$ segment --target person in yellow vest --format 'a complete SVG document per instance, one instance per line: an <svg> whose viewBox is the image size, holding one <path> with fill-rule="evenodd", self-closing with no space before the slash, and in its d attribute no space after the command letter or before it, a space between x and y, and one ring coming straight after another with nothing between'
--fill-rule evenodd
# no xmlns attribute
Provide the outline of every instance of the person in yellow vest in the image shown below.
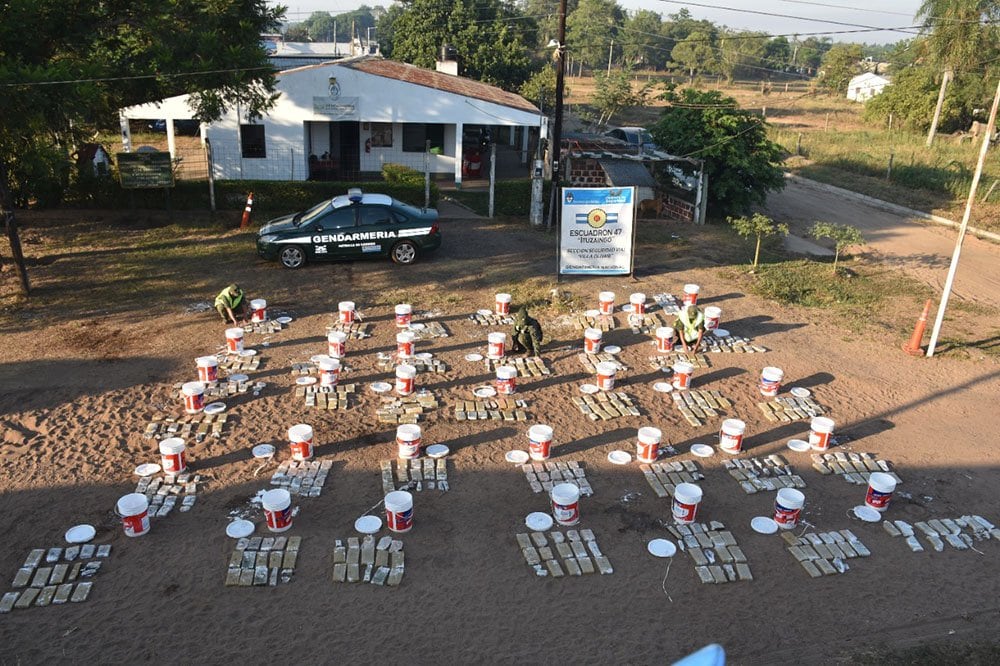
<svg viewBox="0 0 1000 666"><path fill-rule="evenodd" d="M698 352L705 332L704 313L696 305L685 305L678 314L673 326L677 334L680 344L685 352Z"/></svg>
<svg viewBox="0 0 1000 666"><path fill-rule="evenodd" d="M231 323L237 326L243 325L249 316L249 300L239 285L234 283L228 286L219 293L214 302L215 307L223 321L227 324Z"/></svg>

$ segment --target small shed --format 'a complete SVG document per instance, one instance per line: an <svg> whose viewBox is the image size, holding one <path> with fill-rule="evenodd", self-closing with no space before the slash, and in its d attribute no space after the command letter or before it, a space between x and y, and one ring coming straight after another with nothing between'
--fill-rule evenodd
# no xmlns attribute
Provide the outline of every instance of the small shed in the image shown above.
<svg viewBox="0 0 1000 666"><path fill-rule="evenodd" d="M869 72L867 72L854 77L849 81L847 93L847 99L858 102L864 102L881 93L885 87L891 84L890 80L882 76Z"/></svg>

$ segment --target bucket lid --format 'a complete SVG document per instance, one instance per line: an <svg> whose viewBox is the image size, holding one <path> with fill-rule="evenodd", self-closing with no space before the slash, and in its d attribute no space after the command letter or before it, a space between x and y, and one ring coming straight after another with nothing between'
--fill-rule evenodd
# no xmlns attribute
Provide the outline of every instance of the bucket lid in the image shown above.
<svg viewBox="0 0 1000 666"><path fill-rule="evenodd" d="M677 500L686 503L696 504L700 502L703 496L703 490L697 485L689 483L680 483L675 486L674 497Z"/></svg>
<svg viewBox="0 0 1000 666"><path fill-rule="evenodd" d="M159 443L159 450L161 454L174 454L182 452L185 450L185 443L183 439L175 437L170 438L166 438Z"/></svg>
<svg viewBox="0 0 1000 666"><path fill-rule="evenodd" d="M782 369L775 367L770 367L770 366L762 369L761 375L768 378L779 379L783 378L784 373Z"/></svg>
<svg viewBox="0 0 1000 666"><path fill-rule="evenodd" d="M264 509L269 510L275 510L279 511L287 508L291 502L291 497L288 490L279 488L266 491L262 497L262 504Z"/></svg>
<svg viewBox="0 0 1000 666"><path fill-rule="evenodd" d="M530 427L528 431L529 438L550 439L554 432L552 427L542 424L538 424Z"/></svg>
<svg viewBox="0 0 1000 666"><path fill-rule="evenodd" d="M722 430L737 430L741 433L745 431L746 425L744 421L737 419L725 419L722 424Z"/></svg>
<svg viewBox="0 0 1000 666"><path fill-rule="evenodd" d="M561 504L571 504L577 501L580 496L580 490L578 486L572 483L561 483L552 487L550 494L552 501Z"/></svg>
<svg viewBox="0 0 1000 666"><path fill-rule="evenodd" d="M827 417L814 417L810 423L811 429L823 432L832 432L835 422L831 419Z"/></svg>
<svg viewBox="0 0 1000 666"><path fill-rule="evenodd" d="M397 438L406 441L415 441L421 438L422 432L419 425L411 424L398 425L396 433Z"/></svg>
<svg viewBox="0 0 1000 666"><path fill-rule="evenodd" d="M140 493L131 493L121 497L117 503L117 510L120 516L131 516L140 514L148 509L148 500L144 494Z"/></svg>
<svg viewBox="0 0 1000 666"><path fill-rule="evenodd" d="M660 429L653 427L640 427L638 430L638 438L641 440L645 440L651 443L657 443L661 441L662 437L662 432Z"/></svg>

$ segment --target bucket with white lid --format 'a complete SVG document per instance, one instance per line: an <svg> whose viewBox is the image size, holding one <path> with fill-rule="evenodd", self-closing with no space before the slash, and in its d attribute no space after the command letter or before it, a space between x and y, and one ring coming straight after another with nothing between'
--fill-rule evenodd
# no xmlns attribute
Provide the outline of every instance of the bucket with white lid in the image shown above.
<svg viewBox="0 0 1000 666"><path fill-rule="evenodd" d="M681 524L689 524L695 522L698 508L703 496L702 490L699 486L689 483L680 483L675 486L673 502L672 503L672 514L676 523Z"/></svg>
<svg viewBox="0 0 1000 666"><path fill-rule="evenodd" d="M420 458L422 447L422 431L420 426L415 424L402 424L397 427L396 434L396 440L398 451L398 458L406 460Z"/></svg>
<svg viewBox="0 0 1000 666"><path fill-rule="evenodd" d="M182 385L182 391L186 413L191 414L201 413L204 408L204 393L207 386L201 382L187 382Z"/></svg>
<svg viewBox="0 0 1000 666"><path fill-rule="evenodd" d="M656 336L657 353L668 353L673 350L675 333L674 329L671 327L658 327L655 332Z"/></svg>
<svg viewBox="0 0 1000 666"><path fill-rule="evenodd" d="M654 427L639 427L637 435L637 450L636 457L639 462L646 463L651 463L656 462L659 454L659 447L662 440L662 431Z"/></svg>
<svg viewBox="0 0 1000 666"><path fill-rule="evenodd" d="M501 366L496 369L496 390L498 395L510 395L516 393L516 385L517 369L513 366Z"/></svg>
<svg viewBox="0 0 1000 666"><path fill-rule="evenodd" d="M610 291L601 291L598 297L599 303L599 311L601 315L612 315L614 311L615 297L615 293Z"/></svg>
<svg viewBox="0 0 1000 666"><path fill-rule="evenodd" d="M632 307L632 314L645 314L646 310L646 293L637 292L630 295L630 303Z"/></svg>
<svg viewBox="0 0 1000 666"><path fill-rule="evenodd" d="M720 323L722 311L718 306L707 306L704 311L704 328L709 331L717 329Z"/></svg>
<svg viewBox="0 0 1000 666"><path fill-rule="evenodd" d="M340 331L330 331L327 336L328 346L328 356L339 359L345 357L346 353L346 346L347 334Z"/></svg>
<svg viewBox="0 0 1000 666"><path fill-rule="evenodd" d="M333 358L328 356L324 356L318 360L318 365L320 373L320 385L329 387L336 386L338 382L341 369L341 365L339 359Z"/></svg>
<svg viewBox="0 0 1000 666"><path fill-rule="evenodd" d="M731 454L737 454L741 452L746 425L744 421L737 419L725 419L722 424L719 437L720 444L720 448L724 451Z"/></svg>
<svg viewBox="0 0 1000 666"><path fill-rule="evenodd" d="M683 305L696 305L700 289L699 285L695 284L685 284L683 288Z"/></svg>
<svg viewBox="0 0 1000 666"><path fill-rule="evenodd" d="M695 365L684 361L678 361L672 367L673 373L672 384L674 389L681 390L686 390L690 388Z"/></svg>
<svg viewBox="0 0 1000 666"><path fill-rule="evenodd" d="M244 328L234 327L232 328L227 328L225 332L227 351L230 353L238 353L243 351L244 337Z"/></svg>
<svg viewBox="0 0 1000 666"><path fill-rule="evenodd" d="M617 364L607 361L596 364L596 373L597 377L596 382L600 390L605 391L611 391L614 389L617 369Z"/></svg>
<svg viewBox="0 0 1000 666"><path fill-rule="evenodd" d="M870 475L868 488L866 496L865 504L879 512L885 512L891 501L896 486L896 482L895 478L888 474L883 472L875 472Z"/></svg>
<svg viewBox="0 0 1000 666"><path fill-rule="evenodd" d="M502 332L494 332L488 334L488 347L487 356L492 359L500 359L505 356L506 346L506 334Z"/></svg>
<svg viewBox="0 0 1000 666"><path fill-rule="evenodd" d="M403 359L413 358L414 354L414 347L415 335L409 331L402 331L396 335L397 351L398 358Z"/></svg>
<svg viewBox="0 0 1000 666"><path fill-rule="evenodd" d="M386 525L390 531L398 533L409 532L413 524L413 497L411 493L404 491L393 491L385 495L384 501L386 512Z"/></svg>
<svg viewBox="0 0 1000 666"><path fill-rule="evenodd" d="M764 367L761 373L759 389L761 394L766 397L775 397L779 393L784 374L780 368L774 367Z"/></svg>
<svg viewBox="0 0 1000 666"><path fill-rule="evenodd" d="M780 529L792 529L798 524L802 508L804 506L805 496L801 491L791 488L783 488L778 490L775 501L774 510L774 520Z"/></svg>
<svg viewBox="0 0 1000 666"><path fill-rule="evenodd" d="M602 341L602 332L600 329L588 328L584 330L584 349L587 354L596 354L600 352Z"/></svg>
<svg viewBox="0 0 1000 666"><path fill-rule="evenodd" d="M412 318L412 306L409 304L399 304L394 307L395 317L395 325L399 328L405 328L410 326Z"/></svg>
<svg viewBox="0 0 1000 666"><path fill-rule="evenodd" d="M313 456L314 450L314 430L309 424L297 424L290 427L287 434L289 442L289 446L293 460L300 461L310 460Z"/></svg>
<svg viewBox="0 0 1000 666"><path fill-rule="evenodd" d="M531 459L538 461L543 461L548 459L550 455L550 450L553 438L553 428L547 425L540 424L531 426L528 431L529 447L529 454Z"/></svg>
<svg viewBox="0 0 1000 666"><path fill-rule="evenodd" d="M352 324L355 320L356 313L355 310L355 303L351 301L343 301L338 303L339 321L343 324Z"/></svg>
<svg viewBox="0 0 1000 666"><path fill-rule="evenodd" d="M395 391L398 396L407 396L413 393L415 384L416 368L413 366L405 364L397 366L395 373L396 378L395 383Z"/></svg>
<svg viewBox="0 0 1000 666"><path fill-rule="evenodd" d="M196 365L198 374L198 378L200 382L211 385L215 385L218 380L218 359L214 356L205 356L196 358Z"/></svg>
<svg viewBox="0 0 1000 666"><path fill-rule="evenodd" d="M262 505L268 529L272 532L283 532L289 529L292 524L291 496L288 490L281 488L266 491L262 497Z"/></svg>
<svg viewBox="0 0 1000 666"><path fill-rule="evenodd" d="M143 493L131 493L121 497L117 502L116 507L117 514L121 517L124 534L129 537L136 537L146 534L150 528L150 522L148 514L148 499Z"/></svg>
<svg viewBox="0 0 1000 666"><path fill-rule="evenodd" d="M267 320L267 301L264 299L253 299L250 301L251 317L252 322L260 323Z"/></svg>
<svg viewBox="0 0 1000 666"><path fill-rule="evenodd" d="M825 451L829 449L831 436L834 429L835 424L833 420L827 417L815 417L811 420L810 427L810 431L808 439L810 445L813 450L821 451Z"/></svg>
<svg viewBox="0 0 1000 666"><path fill-rule="evenodd" d="M511 294L507 293L497 293L495 296L495 314L500 315L508 315L510 312L510 308L512 300Z"/></svg>
<svg viewBox="0 0 1000 666"><path fill-rule="evenodd" d="M561 483L552 487L550 494L553 517L558 525L569 526L578 524L580 518L579 503L580 491L578 486L572 483Z"/></svg>
<svg viewBox="0 0 1000 666"><path fill-rule="evenodd" d="M161 440L158 446L161 457L161 467L165 473L176 474L185 471L186 467L185 443L183 439L176 437L172 437Z"/></svg>

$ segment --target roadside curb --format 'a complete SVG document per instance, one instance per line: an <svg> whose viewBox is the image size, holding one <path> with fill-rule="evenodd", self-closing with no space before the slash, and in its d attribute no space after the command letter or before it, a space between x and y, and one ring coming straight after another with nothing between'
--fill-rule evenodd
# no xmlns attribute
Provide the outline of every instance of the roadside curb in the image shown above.
<svg viewBox="0 0 1000 666"><path fill-rule="evenodd" d="M785 177L807 187L847 197L887 211L931 221L943 226L949 227L957 230L961 224L947 218L906 207L863 194L806 178L787 172ZM1000 234L969 226L967 232L980 238L1000 243Z"/></svg>

